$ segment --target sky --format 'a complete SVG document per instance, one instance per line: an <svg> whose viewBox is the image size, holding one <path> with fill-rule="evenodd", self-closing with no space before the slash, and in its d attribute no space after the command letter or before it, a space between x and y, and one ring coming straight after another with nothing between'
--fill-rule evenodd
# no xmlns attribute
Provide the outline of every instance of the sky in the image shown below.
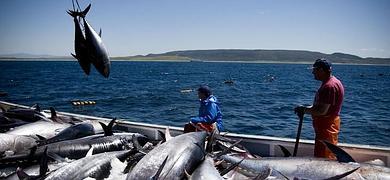
<svg viewBox="0 0 390 180"><path fill-rule="evenodd" d="M81 8L85 8L90 2L92 6L86 18L97 32L102 28L102 39L111 56L145 55L151 53L161 53L178 50L221 49L270 49L305 50L329 53L340 52L357 55L361 57L375 57L390 58L390 0L384 0L215 0L89 0L79 0ZM0 0L0 54L25 53L67 56L74 51L74 25L72 17L66 13L66 9L72 9L72 0Z"/></svg>

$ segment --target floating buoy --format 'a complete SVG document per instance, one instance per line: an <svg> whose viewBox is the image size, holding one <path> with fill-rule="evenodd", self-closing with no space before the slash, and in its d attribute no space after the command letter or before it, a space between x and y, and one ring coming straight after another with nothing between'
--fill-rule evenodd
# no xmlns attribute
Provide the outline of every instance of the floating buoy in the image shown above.
<svg viewBox="0 0 390 180"><path fill-rule="evenodd" d="M192 89L183 89L179 91L182 93L189 93L193 91Z"/></svg>
<svg viewBox="0 0 390 180"><path fill-rule="evenodd" d="M71 100L71 104L74 106L79 106L90 105L94 105L97 103L94 101L89 101L91 100L85 101L77 100L73 100L72 102Z"/></svg>

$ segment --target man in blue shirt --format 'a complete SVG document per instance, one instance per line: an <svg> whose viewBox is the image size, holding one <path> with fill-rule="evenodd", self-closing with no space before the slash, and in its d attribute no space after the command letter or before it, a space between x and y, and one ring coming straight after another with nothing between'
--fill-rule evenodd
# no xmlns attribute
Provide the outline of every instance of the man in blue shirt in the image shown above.
<svg viewBox="0 0 390 180"><path fill-rule="evenodd" d="M219 104L216 97L212 95L211 89L207 86L201 86L198 90L198 96L200 100L200 102L199 113L197 117L192 117L190 123L186 124L184 128L184 132L201 131L206 131L211 132L215 130L222 131L223 129L222 114L220 109L218 105Z"/></svg>

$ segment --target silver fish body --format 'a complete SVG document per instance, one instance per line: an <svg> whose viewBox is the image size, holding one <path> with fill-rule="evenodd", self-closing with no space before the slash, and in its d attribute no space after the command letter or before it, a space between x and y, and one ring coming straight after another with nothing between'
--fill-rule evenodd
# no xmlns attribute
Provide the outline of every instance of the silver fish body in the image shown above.
<svg viewBox="0 0 390 180"><path fill-rule="evenodd" d="M36 141L37 140L31 137L20 135L16 135L0 133L0 153L4 153L8 152L12 154L16 154L27 150L32 147L37 145Z"/></svg>
<svg viewBox="0 0 390 180"><path fill-rule="evenodd" d="M360 168L356 171L365 179L371 179L390 180L390 168L384 166L380 166L376 165L362 163Z"/></svg>
<svg viewBox="0 0 390 180"><path fill-rule="evenodd" d="M121 158L121 156L126 156L132 152L128 151L116 151L114 152L107 152L85 157L74 161L66 165L47 175L46 180L73 179L84 179L89 177L97 179L103 179L108 177L111 169L111 160L115 158Z"/></svg>
<svg viewBox="0 0 390 180"><path fill-rule="evenodd" d="M353 170L360 167L360 165L356 163L340 163L336 161L314 158L305 158L297 157L285 158L274 157L270 158L250 159L243 160L239 165L239 167L249 170L255 172L253 173L265 172L266 169L271 168L273 173L271 174L274 176L281 177L285 176L291 179L297 178L302 179L325 179L334 177L345 173ZM241 158L226 155L222 155L222 159L231 163L236 163L242 160ZM344 178L348 179L361 179L362 177L359 173L355 172Z"/></svg>
<svg viewBox="0 0 390 180"><path fill-rule="evenodd" d="M55 136L45 140L40 141L39 144L41 145L48 144L61 141L70 140L85 137L90 135L94 135L95 133L93 125L86 123L79 123L81 124L76 124L64 129L61 131L56 135Z"/></svg>
<svg viewBox="0 0 390 180"><path fill-rule="evenodd" d="M72 124L64 123L59 123L47 121L38 121L36 122L35 122L16 127L15 128L11 130L6 132L6 134L19 135L28 135L32 136L39 135L46 138L50 138L53 137L61 131L66 128L70 126Z"/></svg>
<svg viewBox="0 0 390 180"><path fill-rule="evenodd" d="M68 14L72 16L74 21L75 31L75 38L74 42L75 56L73 53L72 56L78 60L79 64L86 75L89 75L90 73L91 60L90 59L89 54L86 43L85 37L81 29L79 19L78 21L78 16L82 16L85 17L89 10L91 6L90 4L85 10L81 12L75 11L68 11Z"/></svg>
<svg viewBox="0 0 390 180"><path fill-rule="evenodd" d="M159 178L166 179L181 179L185 177L185 172L192 173L196 165L200 163L204 156L204 150L200 149L204 147L205 139L207 134L204 132L195 132L191 133L188 133L177 136L162 144L156 147L142 158L128 175L127 178L128 180L139 179L149 179L155 176L157 172L162 165L166 158L166 164L162 168L161 174L158 174Z"/></svg>
<svg viewBox="0 0 390 180"><path fill-rule="evenodd" d="M207 156L206 156L204 161L197 167L191 175L189 179L192 180L221 180L225 179L221 176L220 175L218 171L215 167L214 165L214 161L211 157Z"/></svg>
<svg viewBox="0 0 390 180"><path fill-rule="evenodd" d="M111 136L98 135L94 135L82 138L77 139L58 142L45 145L38 147L36 151L32 155L29 151L17 155L0 158L0 164L7 164L26 161L26 164L33 160L39 160L44 155L44 151L47 147L47 151L50 155L50 153L56 154L62 157L66 157L72 159L78 159L84 157L87 153L91 147L94 147L93 152L95 154L99 153L112 151L116 151L133 148L133 138L136 138L142 141L139 143L143 144L143 139L147 139L143 135L131 133L119 133Z"/></svg>
<svg viewBox="0 0 390 180"><path fill-rule="evenodd" d="M78 60L80 66L86 75L88 75L90 74L90 70L91 64L89 55L85 42L85 38L80 27L79 21L78 21L77 17L74 17L75 33L75 40L74 45L75 51L75 55L71 54Z"/></svg>
<svg viewBox="0 0 390 180"><path fill-rule="evenodd" d="M110 73L110 67L111 67L110 63L110 59L108 55L108 53L104 44L101 38L94 30L86 20L84 17L83 19L85 31L86 43L91 61L100 74L101 74L105 77L108 78Z"/></svg>

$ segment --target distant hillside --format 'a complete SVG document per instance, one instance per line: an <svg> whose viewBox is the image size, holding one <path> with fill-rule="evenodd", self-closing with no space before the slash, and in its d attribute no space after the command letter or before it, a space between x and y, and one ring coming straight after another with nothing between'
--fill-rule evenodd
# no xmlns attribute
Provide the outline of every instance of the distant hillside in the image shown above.
<svg viewBox="0 0 390 180"><path fill-rule="evenodd" d="M227 49L222 49L218 50L197 50L175 51L159 54L149 54L145 56L137 55L139 56L117 57L112 59L135 60L186 60L209 61L245 61L249 62L262 61L290 62L312 62L318 58L326 58L330 59L334 63L343 63L366 64L390 64L390 58L362 58L358 56L348 54L340 53L326 54L318 52L307 51L297 50L249 50Z"/></svg>
<svg viewBox="0 0 390 180"><path fill-rule="evenodd" d="M355 55L340 53L326 54L318 52L298 50L251 50L229 49L219 49L215 50L197 50L173 51L160 54L154 54L119 57L111 57L112 60L134 60L157 61L225 61L262 62L303 63L312 63L315 59L322 58L330 59L334 63L363 64L381 64L390 65L390 58L375 58L371 57L367 58L363 58ZM65 56L37 55L21 53L16 54L0 54L0 59L28 59L34 60L36 59L51 60L75 59L73 57Z"/></svg>

